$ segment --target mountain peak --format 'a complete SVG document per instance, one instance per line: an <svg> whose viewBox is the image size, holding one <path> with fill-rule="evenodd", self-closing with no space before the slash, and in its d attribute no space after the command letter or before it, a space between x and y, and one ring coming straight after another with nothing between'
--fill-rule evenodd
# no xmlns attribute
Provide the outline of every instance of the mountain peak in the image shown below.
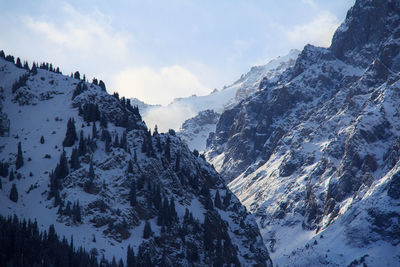
<svg viewBox="0 0 400 267"><path fill-rule="evenodd" d="M367 0L357 0L354 6L348 12L344 23L338 29L335 33L332 42L331 49L337 58L353 65L360 65L364 68L371 63L377 53L381 43L384 42L393 35L399 36L400 30L400 1L396 0Z"/></svg>
<svg viewBox="0 0 400 267"><path fill-rule="evenodd" d="M399 227L398 222L379 224L394 216L400 216L398 202L398 188L400 128L397 118L399 113L400 45L400 1L373 0L369 1L358 1L348 13L346 20L336 32L330 49L306 45L293 66L281 74L274 83L264 79L260 86L260 90L236 105L224 110L217 125L215 134L211 136L206 156L228 180L228 186L255 215L265 242L270 246L272 259L277 266L311 266L317 262L324 266L354 266L363 263L374 266L398 266L398 259L391 258L399 249L398 233L394 233L392 229Z"/></svg>

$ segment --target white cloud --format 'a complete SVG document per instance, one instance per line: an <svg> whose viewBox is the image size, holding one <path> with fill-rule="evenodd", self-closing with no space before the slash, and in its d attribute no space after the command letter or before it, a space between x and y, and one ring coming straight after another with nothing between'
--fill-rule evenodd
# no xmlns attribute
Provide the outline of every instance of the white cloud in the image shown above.
<svg viewBox="0 0 400 267"><path fill-rule="evenodd" d="M316 7L316 3L312 0L301 0L301 2L308 5L312 7Z"/></svg>
<svg viewBox="0 0 400 267"><path fill-rule="evenodd" d="M181 105L176 104L165 107L158 107L150 109L148 112L144 112L143 116L143 120L145 121L147 126L153 129L156 124L160 132L165 132L171 129L179 130L183 122L187 119L196 115L192 108L188 105Z"/></svg>
<svg viewBox="0 0 400 267"><path fill-rule="evenodd" d="M176 97L185 97L194 94L207 94L210 90L204 87L198 80L196 76L186 69L180 66L175 65L173 66L163 67L158 72L148 67L133 68L120 72L114 76L112 87L116 89L120 94L126 97L135 97L147 103L167 105Z"/></svg>
<svg viewBox="0 0 400 267"><path fill-rule="evenodd" d="M292 29L287 31L287 37L290 42L295 43L309 43L318 46L326 47L330 46L333 34L337 28L341 24L337 17L328 12L325 12L318 15L309 23L302 25L297 25Z"/></svg>
<svg viewBox="0 0 400 267"><path fill-rule="evenodd" d="M128 35L114 31L111 26L110 21L101 13L95 9L92 13L84 14L78 13L71 5L63 3L62 8L62 12L65 17L62 23L56 23L44 19L40 19L28 16L23 18L23 22L27 28L36 34L43 43L46 42L51 49L58 49L64 52L68 51L81 58L88 60L93 60L99 57L117 59L122 59L126 56L128 49L127 50Z"/></svg>

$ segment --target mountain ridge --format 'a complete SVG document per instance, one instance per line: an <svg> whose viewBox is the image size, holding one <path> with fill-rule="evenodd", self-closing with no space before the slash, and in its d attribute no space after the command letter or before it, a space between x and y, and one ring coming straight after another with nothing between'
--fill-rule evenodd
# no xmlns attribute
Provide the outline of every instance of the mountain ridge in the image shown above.
<svg viewBox="0 0 400 267"><path fill-rule="evenodd" d="M266 244L270 247L273 261L281 266L307 265L318 261L321 265L338 266L357 264L396 266L398 254L398 223L384 224L384 218L397 218L400 213L397 201L389 191L397 181L399 128L397 124L399 76L398 70L400 45L399 34L400 16L400 1L366 1L357 1L348 13L345 21L336 32L330 48L320 48L308 45L301 52L294 65L279 76L277 81L263 80L260 86L261 90L230 109L223 112L217 125L216 134L209 139L207 157L227 179L228 185L244 204L255 214ZM287 235L296 237L288 241Z"/></svg>
<svg viewBox="0 0 400 267"><path fill-rule="evenodd" d="M209 134L215 132L216 122L203 124L201 123L193 123L197 121L201 122L202 113L209 110L219 114L230 107L238 103L254 93L259 89L260 84L264 77L266 77L270 80L273 80L288 68L293 65L300 51L293 49L288 54L269 61L266 65L252 66L249 71L241 76L240 78L228 86L224 86L224 88L219 91L215 91L208 96L198 97L184 98L173 102L171 105L182 103L189 106L195 106L194 111L196 114L193 118L189 118L183 123L179 130L180 135L184 141L186 141L191 149L195 149L199 151L205 151L207 141ZM186 126L190 123L191 127ZM197 105L195 101L199 102Z"/></svg>
<svg viewBox="0 0 400 267"><path fill-rule="evenodd" d="M1 136L1 167L0 214L5 215L15 214L24 219L37 219L39 228L43 230L53 223L57 233L68 238L73 234L74 242L99 257L127 259L128 246L133 249L136 262L141 266L161 265L166 266L198 266L214 264L230 264L272 266L271 261L253 218L224 184L220 176L202 157L191 152L172 129L167 133L150 132L142 120L139 110L131 105L130 101L115 94L110 96L99 84L86 82L78 77L69 77L43 69L30 70L17 67L13 62L0 58L1 113L6 114L10 122L9 135ZM13 187L17 190L17 198L9 197ZM22 165L15 162L16 158L22 158ZM21 77L26 77L23 81L16 83Z"/></svg>

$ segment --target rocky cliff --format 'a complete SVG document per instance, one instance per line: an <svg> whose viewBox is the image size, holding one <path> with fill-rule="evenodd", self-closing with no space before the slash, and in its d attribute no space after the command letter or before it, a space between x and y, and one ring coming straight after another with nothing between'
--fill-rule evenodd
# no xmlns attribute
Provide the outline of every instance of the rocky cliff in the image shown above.
<svg viewBox="0 0 400 267"><path fill-rule="evenodd" d="M216 134L209 139L208 157L214 165L228 180L229 186L239 198L257 217L264 239L271 249L273 260L280 265L306 265L317 262L322 265L342 266L359 264L397 266L399 259L399 220L400 216L397 181L400 132L399 116L400 62L400 1L369 0L357 1L348 13L345 22L337 29L330 48L320 48L308 45L304 48L293 67L284 72L275 80L265 79L260 83L261 90L230 109L223 112L216 128Z"/></svg>

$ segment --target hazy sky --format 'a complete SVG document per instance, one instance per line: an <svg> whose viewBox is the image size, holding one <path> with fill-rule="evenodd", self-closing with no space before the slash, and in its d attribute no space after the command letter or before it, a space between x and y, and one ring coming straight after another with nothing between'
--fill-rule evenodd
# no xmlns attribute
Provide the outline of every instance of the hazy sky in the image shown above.
<svg viewBox="0 0 400 267"><path fill-rule="evenodd" d="M281 1L271 0L236 1L232 0L201 0L195 1L185 0L135 0L60 1L54 0L28 1L22 0L0 0L0 48L7 54L13 54L29 61L46 61L60 67L65 74L78 70L88 78L96 77L105 81L109 92L117 91L127 97L136 97L150 103L168 104L173 98L187 96L194 94L207 94L214 88L218 88L231 83L252 66L266 63L270 59L286 54L292 48L302 49L306 43L322 46L329 46L334 30L344 20L347 10L354 4L355 0L285 0Z"/></svg>

